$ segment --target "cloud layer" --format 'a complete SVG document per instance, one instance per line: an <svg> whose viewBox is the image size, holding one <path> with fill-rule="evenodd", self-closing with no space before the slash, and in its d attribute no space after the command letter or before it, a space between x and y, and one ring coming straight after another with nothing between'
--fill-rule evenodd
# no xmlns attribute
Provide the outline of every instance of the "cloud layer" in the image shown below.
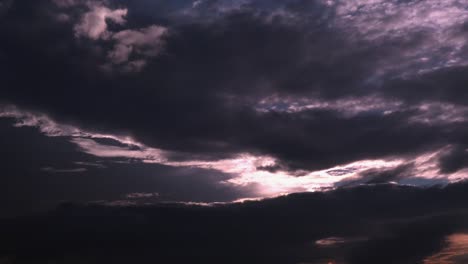
<svg viewBox="0 0 468 264"><path fill-rule="evenodd" d="M19 263L48 263L71 263L75 262L98 263L106 262L125 263L132 261L140 263L185 263L194 259L206 263L322 263L363 264L372 263L393 264L416 263L441 263L462 264L466 258L466 221L468 216L465 206L467 184L456 184L443 188L424 189L387 185L342 189L326 193L300 194L254 202L205 206L189 204L163 204L148 206L118 203L103 205L66 204L47 214L3 220L0 230L1 257ZM150 194L130 194L130 199L149 198Z"/></svg>
<svg viewBox="0 0 468 264"><path fill-rule="evenodd" d="M39 168L42 173L90 174L90 167L75 163L99 164L101 160L164 166L179 170L207 170L223 176L213 181L215 186L228 186L246 194L229 196L234 199L266 197L300 191L319 191L353 185L387 183L424 186L457 182L466 178L467 121L466 70L466 5L459 1L309 1L291 0L274 3L270 1L148 1L136 2L120 0L25 0L2 3L0 32L8 41L0 41L0 69L5 76L0 94L2 118L14 118L16 127L37 127L41 133L69 143L75 147L68 164L45 164ZM130 193L154 193L162 190L134 190ZM86 155L89 160L76 160L74 154ZM99 170L110 172L109 164L104 164Z"/></svg>

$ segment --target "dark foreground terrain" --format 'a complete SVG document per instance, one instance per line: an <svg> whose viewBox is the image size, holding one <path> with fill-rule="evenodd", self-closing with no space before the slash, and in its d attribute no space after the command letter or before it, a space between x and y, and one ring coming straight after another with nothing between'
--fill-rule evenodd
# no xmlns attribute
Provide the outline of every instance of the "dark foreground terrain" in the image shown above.
<svg viewBox="0 0 468 264"><path fill-rule="evenodd" d="M378 263L421 263L447 246L446 236L462 232L468 227L468 183L452 184L446 188L436 187L425 189L387 185L365 186L321 193L296 194L268 200L238 204L207 206L164 204L150 206L114 207L99 205L84 205L66 204L49 213L3 220L1 224L1 263L315 263L349 263L353 264Z"/></svg>

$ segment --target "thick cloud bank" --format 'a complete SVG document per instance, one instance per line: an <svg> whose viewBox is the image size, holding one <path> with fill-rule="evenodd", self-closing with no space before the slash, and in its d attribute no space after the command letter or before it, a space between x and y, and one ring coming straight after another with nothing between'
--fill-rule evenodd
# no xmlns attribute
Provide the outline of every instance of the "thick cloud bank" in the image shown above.
<svg viewBox="0 0 468 264"><path fill-rule="evenodd" d="M56 234L58 242L66 240L64 228L75 213L85 221L71 231L73 236L81 227L89 231L63 248L65 256L73 258L80 246L76 241L89 241L90 236L98 236L106 250L139 241L128 248L128 257L134 257L151 245L173 256L180 245L181 258L214 252L229 255L257 247L259 251L245 253L272 262L284 259L299 263L315 263L317 247L322 245L338 263L414 263L427 257L426 263L437 263L444 254L463 247L463 227L457 221L466 217L461 202L465 185L450 185L468 179L468 80L467 33L468 5L465 1L403 0L199 0L155 1L101 0L0 0L0 147L0 216L10 216L49 209L64 201L113 205L142 205L176 202L211 205L280 196L297 192L334 192L306 196L304 204L300 195L257 203L206 208L184 206L150 209L68 208L39 220L38 226L63 217L49 234L38 233L37 239ZM18 254L25 262L34 242L44 243L45 257L56 242L32 240L26 245L19 235L16 246L6 247L9 260ZM96 244L85 249L91 258L99 255ZM124 229L103 225L112 216ZM362 206L375 199L391 205L382 212L381 203ZM104 223L96 223L88 219L95 212ZM445 189L411 189L434 186L450 186ZM167 233L157 228L158 222L169 229ZM335 220L339 229L327 229ZM419 248L399 247L421 243ZM142 223L141 229L126 220ZM260 218L273 221L263 226ZM376 254L365 253L369 245ZM279 255L264 255L267 249ZM253 239L244 239L250 231Z"/></svg>
<svg viewBox="0 0 468 264"><path fill-rule="evenodd" d="M113 206L66 204L50 213L2 221L0 241L1 245L0 256L8 263L78 263L185 263L195 261L205 263L323 263L358 264L374 263L391 264L418 263L445 263L462 264L467 255L466 244L467 212L466 208L467 184L455 184L444 188L436 187L428 189L390 185L369 186L345 189L323 193L305 193L256 202L248 202L237 204L204 206L184 204L162 204L151 206Z"/></svg>

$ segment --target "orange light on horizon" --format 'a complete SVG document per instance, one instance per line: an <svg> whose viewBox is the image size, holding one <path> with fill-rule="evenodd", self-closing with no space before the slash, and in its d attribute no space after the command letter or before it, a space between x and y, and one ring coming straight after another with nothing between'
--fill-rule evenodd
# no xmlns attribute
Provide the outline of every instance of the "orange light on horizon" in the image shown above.
<svg viewBox="0 0 468 264"><path fill-rule="evenodd" d="M425 259L423 263L426 264L455 264L460 263L454 259L464 256L468 256L468 234L454 234L447 237L446 241L448 242L448 246L444 248L439 252Z"/></svg>

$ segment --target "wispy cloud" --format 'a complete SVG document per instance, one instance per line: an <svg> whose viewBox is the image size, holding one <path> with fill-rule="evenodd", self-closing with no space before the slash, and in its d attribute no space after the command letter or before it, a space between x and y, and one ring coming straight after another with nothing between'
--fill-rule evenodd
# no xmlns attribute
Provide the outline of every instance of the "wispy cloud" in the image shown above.
<svg viewBox="0 0 468 264"><path fill-rule="evenodd" d="M78 146L81 151L99 158L116 158L132 162L153 163L176 167L198 168L215 170L236 176L227 180L220 180L220 184L241 187L255 185L259 197L270 197L294 192L319 191L337 187L350 181L355 181L362 178L365 172L371 169L383 171L390 170L409 162L414 163L414 167L407 177L401 178L401 184L418 183L410 180L412 176L430 180L423 185L431 182L438 183L445 181L458 181L466 177L464 170L452 173L446 174L440 172L439 159L448 149L447 147L437 150L430 151L411 158L405 157L395 157L391 159L364 160L316 171L302 171L299 177L295 171L290 171L281 168L269 171L263 168L275 167L279 161L274 157L242 153L233 158L216 160L204 160L190 159L182 161L172 159L170 157L184 155L184 153L177 153L147 146L128 136L121 136L85 131L73 126L60 124L43 115L20 110L13 107L6 107L0 116L13 118L17 120L16 126L31 126L38 127L41 132L49 136L57 136L70 137L70 141ZM67 169L57 169L50 167L43 170L51 172L82 172L87 168ZM74 162L78 165L105 168L102 164L92 163ZM103 138L117 141L121 145L109 145L98 141ZM369 180L363 179L363 183Z"/></svg>
<svg viewBox="0 0 468 264"><path fill-rule="evenodd" d="M64 169L60 169L52 167L45 167L41 169L41 170L45 172L56 173L76 173L85 172L88 170L85 168L76 168Z"/></svg>

